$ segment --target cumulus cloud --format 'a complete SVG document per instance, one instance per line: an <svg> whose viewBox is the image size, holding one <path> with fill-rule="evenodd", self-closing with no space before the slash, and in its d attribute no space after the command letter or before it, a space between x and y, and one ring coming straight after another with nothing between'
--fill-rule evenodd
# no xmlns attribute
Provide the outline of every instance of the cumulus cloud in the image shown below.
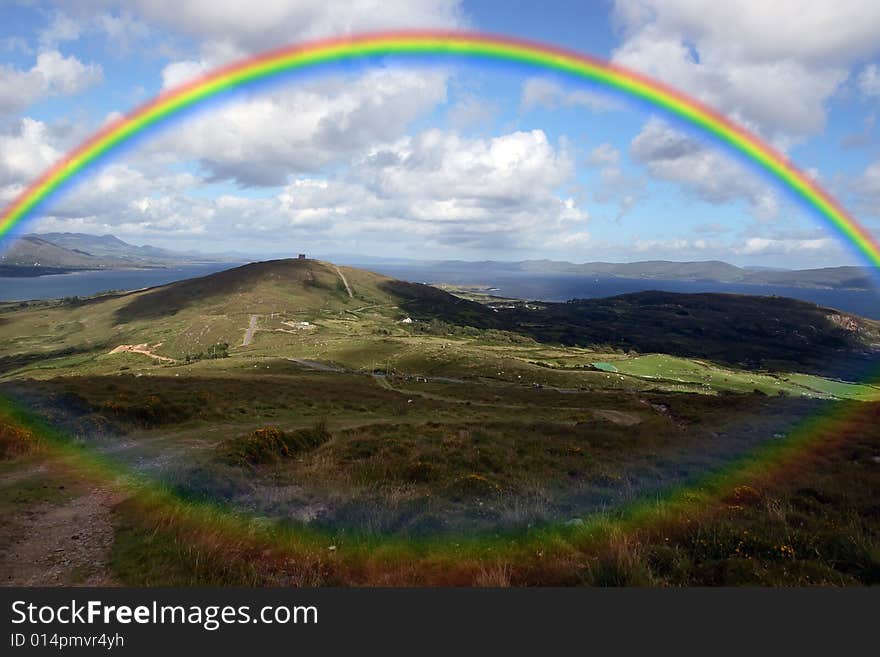
<svg viewBox="0 0 880 657"><path fill-rule="evenodd" d="M777 215L779 203L775 193L734 160L684 135L659 119L651 118L630 144L630 153L634 160L643 164L653 178L678 184L686 192L706 202L719 204L740 200L747 202L755 216L762 219L770 219Z"/></svg>
<svg viewBox="0 0 880 657"><path fill-rule="evenodd" d="M448 196L464 199L482 199L501 206L534 196L536 190L544 191L557 188L572 177L574 164L564 145L557 152L542 130L520 131L489 139L469 139L452 132L430 130L415 137L406 137L389 149L378 150L354 166L356 175L368 181L373 188L386 195L404 197L414 195L442 199Z"/></svg>
<svg viewBox="0 0 880 657"><path fill-rule="evenodd" d="M399 138L413 120L431 110L446 99L447 74L442 71L418 71L395 67L369 70L357 76L335 76L295 87L240 99L193 118L152 142L148 149L155 154L164 153L170 159L193 159L200 162L210 179L231 180L243 186L276 186L284 184L291 175L319 171L332 162L344 163L368 149Z"/></svg>
<svg viewBox="0 0 880 657"><path fill-rule="evenodd" d="M65 57L56 50L46 50L39 54L33 67L27 71L0 65L0 114L8 114L18 112L38 101L49 96L73 94L80 92L101 81L103 77L102 68L96 64L84 64L75 57L71 56Z"/></svg>
<svg viewBox="0 0 880 657"><path fill-rule="evenodd" d="M821 131L826 118L824 103L847 77L853 64L880 50L880 4L872 0L855 0L843 3L833 0L817 0L806 4L797 0L738 0L713 4L710 10L698 0L616 0L614 16L624 35L623 43L612 53L615 62L658 78L697 97L717 109L736 118L783 145Z"/></svg>
<svg viewBox="0 0 880 657"><path fill-rule="evenodd" d="M39 174L58 157L58 151L49 144L47 125L42 122L25 117L12 130L4 134L0 133L0 185L25 182Z"/></svg>
<svg viewBox="0 0 880 657"><path fill-rule="evenodd" d="M573 162L564 145L553 146L542 131L514 132L488 139L466 138L454 132L431 130L415 136L405 136L359 157L350 167L332 176L297 176L270 197L254 198L232 194L207 199L187 192L199 184L191 175L180 173L148 178L135 169L121 165L103 170L87 188L78 188L54 207L39 229L102 230L140 238L201 235L207 232L228 244L264 240L263 248L287 239L330 241L367 239L402 246L421 240L422 244L501 249L509 246L569 249L586 244L588 213L558 191L573 176Z"/></svg>

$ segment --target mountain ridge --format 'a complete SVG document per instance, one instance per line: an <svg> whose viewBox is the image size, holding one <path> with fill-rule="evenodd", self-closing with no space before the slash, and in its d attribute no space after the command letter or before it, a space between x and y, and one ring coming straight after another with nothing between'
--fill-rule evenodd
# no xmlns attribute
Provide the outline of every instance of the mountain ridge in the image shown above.
<svg viewBox="0 0 880 657"><path fill-rule="evenodd" d="M515 261L413 260L350 255L344 258L345 264L381 269L382 265L405 266L409 265L424 271L426 276L448 270L471 272L476 276L509 275L563 275L650 280L700 281L848 290L873 290L877 284L871 269L866 267L846 266L794 270L762 267L742 267L718 260L692 261L647 260L625 263L598 261L582 263L548 259L539 259ZM37 276L68 271L138 268L157 268L188 264L215 262L238 262L247 257L240 254L207 254L190 251L180 252L149 245L138 246L130 244L110 234L54 233L28 234L19 238L4 252L0 253L0 276Z"/></svg>
<svg viewBox="0 0 880 657"><path fill-rule="evenodd" d="M26 234L16 239L0 256L0 276L36 276L77 271L160 268L188 264L230 261L226 257L218 255L183 253L148 245L139 246L130 244L110 234L97 236L81 233L46 233L42 234Z"/></svg>

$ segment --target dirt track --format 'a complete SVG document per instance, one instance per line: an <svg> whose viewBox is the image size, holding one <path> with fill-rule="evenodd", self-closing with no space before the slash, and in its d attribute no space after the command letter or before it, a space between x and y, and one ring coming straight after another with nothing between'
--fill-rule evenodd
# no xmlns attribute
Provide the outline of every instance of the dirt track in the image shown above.
<svg viewBox="0 0 880 657"><path fill-rule="evenodd" d="M11 529L14 533L5 543L9 546L0 552L0 586L109 586L117 584L109 573L109 557L115 534L110 519L110 510L117 500L106 490L95 488L69 501L51 504L47 503L27 512Z"/></svg>
<svg viewBox="0 0 880 657"><path fill-rule="evenodd" d="M151 350L158 348L163 343L159 343L150 348L147 342L139 345L130 345L124 344L116 347L108 353L111 354L126 353L124 352L135 353L147 356L151 358L165 362L174 362L174 359L156 354Z"/></svg>
<svg viewBox="0 0 880 657"><path fill-rule="evenodd" d="M257 323L259 316L257 315L250 315L249 324L245 332L244 338L241 346L247 346L251 344L254 334L257 329Z"/></svg>
<svg viewBox="0 0 880 657"><path fill-rule="evenodd" d="M344 285L348 295L351 298L353 298L353 293L346 278L338 266L334 265L335 270L341 279Z"/></svg>

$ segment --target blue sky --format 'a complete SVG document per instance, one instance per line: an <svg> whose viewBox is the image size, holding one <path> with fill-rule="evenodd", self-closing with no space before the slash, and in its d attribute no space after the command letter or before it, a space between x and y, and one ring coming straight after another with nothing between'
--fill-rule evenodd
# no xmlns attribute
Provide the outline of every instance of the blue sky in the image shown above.
<svg viewBox="0 0 880 657"><path fill-rule="evenodd" d="M241 93L187 116L133 145L57 199L27 230L112 233L128 241L177 248L270 255L298 252L465 259L692 260L720 259L746 265L813 267L859 262L813 215L751 167L642 106L535 71L444 63L428 66L389 61L377 66L291 79ZM408 27L463 28L518 36L579 50L646 73L706 102L770 141L818 180L870 229L880 231L880 4L873 0L710 3L687 0L622 0L602 2L515 2L439 0L356 0L330 3L307 0L161 0L10 1L0 6L0 203L8 202L33 178L108 119L201 72L270 47L341 33Z"/></svg>

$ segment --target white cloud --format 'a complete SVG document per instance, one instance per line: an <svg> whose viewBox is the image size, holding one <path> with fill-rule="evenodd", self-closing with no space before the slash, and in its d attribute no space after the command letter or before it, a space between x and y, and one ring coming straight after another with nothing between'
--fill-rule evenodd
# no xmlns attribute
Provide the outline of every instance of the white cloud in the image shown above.
<svg viewBox="0 0 880 657"><path fill-rule="evenodd" d="M556 109L562 107L582 107L595 111L605 111L619 107L619 103L613 99L599 92L581 89L570 89L551 79L540 77L529 78L523 83L521 97L521 106L526 112L540 106L546 109Z"/></svg>
<svg viewBox="0 0 880 657"><path fill-rule="evenodd" d="M827 251L835 246L835 240L828 238L796 239L776 239L760 237L753 237L745 240L744 244L734 248L733 252L742 255L781 255L793 253L816 252Z"/></svg>
<svg viewBox="0 0 880 657"><path fill-rule="evenodd" d="M359 153L399 138L412 121L446 99L447 74L442 71L418 71L394 67L372 69L356 77L338 75L290 88L237 100L189 120L151 142L147 149L152 153L165 155L169 160L198 159L211 179L232 180L244 186L275 186L283 184L291 174L319 171L332 162L346 162Z"/></svg>
<svg viewBox="0 0 880 657"><path fill-rule="evenodd" d="M707 147L677 131L661 120L652 117L645 125L641 131L631 142L630 152L633 159L645 165L649 173L653 178L678 184L688 193L704 201L719 204L740 200L746 201L757 218L766 219L774 218L778 212L778 200L774 192L738 163L718 152Z"/></svg>
<svg viewBox="0 0 880 657"><path fill-rule="evenodd" d="M860 89L866 96L880 98L880 70L876 64L872 64L865 67L862 71L858 80Z"/></svg>
<svg viewBox="0 0 880 657"><path fill-rule="evenodd" d="M694 243L686 239L680 238L676 239L636 239L633 245L636 252L642 254L650 253L654 258L660 254L679 254L679 256L685 252L696 248ZM706 242L700 241L701 245Z"/></svg>
<svg viewBox="0 0 880 657"><path fill-rule="evenodd" d="M865 170L850 184L851 191L854 196L854 205L857 210L866 215L874 217L880 217L880 159L867 166Z"/></svg>
<svg viewBox="0 0 880 657"><path fill-rule="evenodd" d="M458 129L488 124L498 112L498 107L492 103L488 101L472 95L465 95L447 112L447 119L450 125Z"/></svg>
<svg viewBox="0 0 880 657"><path fill-rule="evenodd" d="M191 175L168 173L161 177L149 177L127 165L112 166L100 172L87 187L77 188L48 211L50 216L39 223L40 230L82 230L112 232L134 238L167 240L209 234L227 247L247 242L271 249L291 238L312 244L325 240L329 245L367 240L403 249L414 244L501 249L506 247L572 249L588 243L587 214L574 200L560 195L557 189L571 178L574 166L563 145L555 148L541 131L508 133L491 139L464 138L456 133L432 130L413 137L403 137L356 160L352 167L331 177L298 176L271 197L253 198L226 193L218 198L206 198L188 193L199 184Z"/></svg>
<svg viewBox="0 0 880 657"><path fill-rule="evenodd" d="M61 43L79 39L85 30L84 23L62 12L54 12L47 26L40 31L39 40L43 47L55 48Z"/></svg>
<svg viewBox="0 0 880 657"><path fill-rule="evenodd" d="M356 164L356 174L369 182L373 188L385 195L398 197L427 196L433 199L479 199L503 206L559 187L573 176L573 162L563 145L559 152L551 145L543 131L516 132L489 139L470 139L437 130L430 130L418 136L405 138L389 149L377 150L366 159Z"/></svg>
<svg viewBox="0 0 880 657"><path fill-rule="evenodd" d="M38 176L60 156L60 152L52 145L47 125L34 119L24 118L9 132L0 134L0 189L4 189L12 187L18 189Z"/></svg>
<svg viewBox="0 0 880 657"><path fill-rule="evenodd" d="M615 165L619 163L620 159L620 154L619 150L609 143L605 142L594 148L591 152L586 163L590 166Z"/></svg>
<svg viewBox="0 0 880 657"><path fill-rule="evenodd" d="M449 28L461 26L464 22L459 0L349 0L342 2L328 2L320 0L226 0L219 2L212 0L136 0L125 5L135 7L144 18L198 39L203 43L203 52L230 56L263 50L307 39L334 36L361 31L412 28Z"/></svg>
<svg viewBox="0 0 880 657"><path fill-rule="evenodd" d="M736 118L783 145L822 130L826 117L825 102L848 76L851 65L880 50L880 4L873 0L816 0L806 3L795 0L734 0L710 6L696 0L616 0L615 16L623 31L624 41L612 56L615 62L655 77L697 97L722 112Z"/></svg>
<svg viewBox="0 0 880 657"><path fill-rule="evenodd" d="M43 98L55 95L78 93L101 81L104 75L99 64L84 64L72 56L66 57L55 50L46 50L39 54L33 67L26 71L0 65L0 114L18 112Z"/></svg>
<svg viewBox="0 0 880 657"><path fill-rule="evenodd" d="M594 192L594 199L600 203L614 203L618 206L615 218L617 222L645 196L646 182L644 178L627 173L620 167L621 153L617 148L606 142L592 149L586 161L588 167L599 168L599 183Z"/></svg>

